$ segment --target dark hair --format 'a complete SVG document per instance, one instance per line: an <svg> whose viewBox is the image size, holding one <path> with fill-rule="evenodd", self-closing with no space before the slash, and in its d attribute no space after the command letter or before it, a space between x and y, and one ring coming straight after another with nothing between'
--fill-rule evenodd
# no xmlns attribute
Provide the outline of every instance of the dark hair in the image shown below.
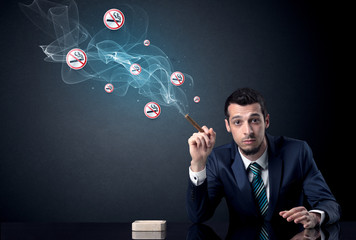
<svg viewBox="0 0 356 240"><path fill-rule="evenodd" d="M224 111L225 109L225 116L228 121L229 119L229 115L228 108L230 104L234 103L243 106L249 105L254 103L258 103L260 104L262 113L264 117L265 120L267 115L267 110L265 104L264 98L263 97L260 93L253 89L249 88L241 88L239 89L238 89L234 92L226 99L225 106Z"/></svg>

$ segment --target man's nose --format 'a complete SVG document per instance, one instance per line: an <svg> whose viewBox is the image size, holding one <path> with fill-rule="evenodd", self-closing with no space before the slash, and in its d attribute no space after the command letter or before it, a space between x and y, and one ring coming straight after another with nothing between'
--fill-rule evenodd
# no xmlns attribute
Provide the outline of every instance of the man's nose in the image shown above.
<svg viewBox="0 0 356 240"><path fill-rule="evenodd" d="M244 122L243 131L244 135L250 135L253 131L251 126L247 121L245 124Z"/></svg>

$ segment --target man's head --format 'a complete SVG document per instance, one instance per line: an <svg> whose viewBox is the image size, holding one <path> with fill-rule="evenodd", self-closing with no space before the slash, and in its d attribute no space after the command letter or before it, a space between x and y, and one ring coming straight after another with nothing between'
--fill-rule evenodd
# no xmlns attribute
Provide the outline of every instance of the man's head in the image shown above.
<svg viewBox="0 0 356 240"><path fill-rule="evenodd" d="M225 122L227 131L231 133L236 143L243 154L253 160L255 160L262 155L267 146L267 143L265 137L265 131L269 124L269 116L266 109L264 100L261 94L254 90L249 88L241 88L232 93L227 99L225 103L225 115L226 117Z"/></svg>

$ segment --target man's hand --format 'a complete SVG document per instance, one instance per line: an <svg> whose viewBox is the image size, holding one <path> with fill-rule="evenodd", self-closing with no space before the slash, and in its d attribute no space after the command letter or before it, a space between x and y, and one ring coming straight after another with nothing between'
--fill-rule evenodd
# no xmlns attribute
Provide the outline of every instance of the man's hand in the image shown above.
<svg viewBox="0 0 356 240"><path fill-rule="evenodd" d="M192 158L191 165L190 167L193 172L198 172L204 169L206 164L206 161L208 156L211 152L215 144L216 136L216 134L211 127L209 130L205 125L201 128L205 131L203 132L194 133L188 140L189 147L190 151L190 154Z"/></svg>
<svg viewBox="0 0 356 240"><path fill-rule="evenodd" d="M320 214L319 213L309 212L305 207L301 206L300 207L296 207L289 210L283 211L282 211L278 214L281 216L289 222L294 221L294 223L299 224L297 223L303 224L304 229L305 228L313 228L320 224L321 218Z"/></svg>

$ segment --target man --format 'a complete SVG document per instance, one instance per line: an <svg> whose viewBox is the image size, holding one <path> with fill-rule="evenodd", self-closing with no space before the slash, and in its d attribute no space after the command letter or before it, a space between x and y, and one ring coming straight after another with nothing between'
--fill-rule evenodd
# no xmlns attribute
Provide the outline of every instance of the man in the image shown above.
<svg viewBox="0 0 356 240"><path fill-rule="evenodd" d="M190 219L194 222L203 222L210 218L223 197L225 197L229 211L230 222L253 222L261 220L267 221L280 220L302 224L304 228L313 228L322 224L332 224L340 219L340 208L315 163L310 148L305 142L285 137L275 137L265 133L270 123L269 115L266 109L263 97L255 90L248 88L243 88L236 91L229 96L225 103L225 123L227 131L232 134L233 142L213 149L217 135L212 128L203 127L204 132L194 133L188 140L190 154L192 159L189 171L190 177L187 194L187 208Z"/></svg>

